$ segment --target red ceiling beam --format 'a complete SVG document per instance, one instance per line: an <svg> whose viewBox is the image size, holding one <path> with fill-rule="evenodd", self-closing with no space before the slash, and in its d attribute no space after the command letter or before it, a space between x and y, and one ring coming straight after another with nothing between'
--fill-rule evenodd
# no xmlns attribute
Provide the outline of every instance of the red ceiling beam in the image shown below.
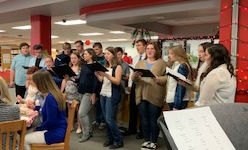
<svg viewBox="0 0 248 150"><path fill-rule="evenodd" d="M84 7L80 9L80 15L85 14L90 14L106 12L120 10L133 8L144 7L155 5L166 4L180 2L191 1L193 0L124 0L120 1L112 2L101 4Z"/></svg>

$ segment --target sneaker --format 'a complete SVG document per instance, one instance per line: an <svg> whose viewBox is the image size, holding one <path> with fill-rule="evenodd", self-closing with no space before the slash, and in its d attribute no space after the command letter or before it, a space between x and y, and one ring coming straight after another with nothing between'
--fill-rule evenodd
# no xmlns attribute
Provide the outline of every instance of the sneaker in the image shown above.
<svg viewBox="0 0 248 150"><path fill-rule="evenodd" d="M124 127L119 127L119 129L121 133L125 133L128 129Z"/></svg>
<svg viewBox="0 0 248 150"><path fill-rule="evenodd" d="M84 142L88 140L88 138L89 140L91 136L92 138L92 134L88 133L90 134L83 135L82 138L79 139L79 142Z"/></svg>
<svg viewBox="0 0 248 150"><path fill-rule="evenodd" d="M104 129L106 125L105 123L100 123L99 128L100 129Z"/></svg>
<svg viewBox="0 0 248 150"><path fill-rule="evenodd" d="M115 149L123 147L124 143L123 145L123 142L119 143L118 144L116 143L115 143L109 146L109 149Z"/></svg>
<svg viewBox="0 0 248 150"><path fill-rule="evenodd" d="M82 129L78 128L76 131L77 134L80 134L82 131Z"/></svg>
<svg viewBox="0 0 248 150"><path fill-rule="evenodd" d="M150 143L150 144L147 148L147 150L156 150L157 146L156 145L158 144L154 143Z"/></svg>
<svg viewBox="0 0 248 150"><path fill-rule="evenodd" d="M103 142L103 147L105 147L109 146L113 144L113 141L107 140L104 144Z"/></svg>
<svg viewBox="0 0 248 150"><path fill-rule="evenodd" d="M148 142L144 142L141 146L141 150L147 150L150 145L150 141L146 141Z"/></svg>
<svg viewBox="0 0 248 150"><path fill-rule="evenodd" d="M95 126L99 126L99 123L95 121L91 123L93 124L91 125Z"/></svg>

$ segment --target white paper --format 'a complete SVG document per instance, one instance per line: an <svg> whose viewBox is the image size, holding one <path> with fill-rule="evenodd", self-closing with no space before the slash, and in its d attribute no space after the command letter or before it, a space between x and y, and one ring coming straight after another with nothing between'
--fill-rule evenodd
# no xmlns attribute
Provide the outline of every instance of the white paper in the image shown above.
<svg viewBox="0 0 248 150"><path fill-rule="evenodd" d="M163 114L170 133L178 149L179 150L236 150L232 144L227 136L216 119L211 110L210 107L202 107L200 108L188 109L177 111L164 111Z"/></svg>

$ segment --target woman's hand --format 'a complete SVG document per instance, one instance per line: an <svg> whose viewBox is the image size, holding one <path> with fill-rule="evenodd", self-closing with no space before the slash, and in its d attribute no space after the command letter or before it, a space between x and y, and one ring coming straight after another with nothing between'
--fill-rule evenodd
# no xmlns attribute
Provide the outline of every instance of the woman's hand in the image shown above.
<svg viewBox="0 0 248 150"><path fill-rule="evenodd" d="M158 76L154 76L156 77L152 78L155 83L159 83L159 81Z"/></svg>
<svg viewBox="0 0 248 150"><path fill-rule="evenodd" d="M64 78L67 82L70 78L69 75L65 74L67 75L64 75Z"/></svg>
<svg viewBox="0 0 248 150"><path fill-rule="evenodd" d="M95 104L96 100L96 95L97 94L93 93L90 98L90 100L93 106Z"/></svg>
<svg viewBox="0 0 248 150"><path fill-rule="evenodd" d="M142 75L142 72L136 71L134 72L133 73L133 77L136 78Z"/></svg>
<svg viewBox="0 0 248 150"><path fill-rule="evenodd" d="M20 102L18 103L23 104L25 102L20 95L17 95L16 100L17 98L17 102Z"/></svg>

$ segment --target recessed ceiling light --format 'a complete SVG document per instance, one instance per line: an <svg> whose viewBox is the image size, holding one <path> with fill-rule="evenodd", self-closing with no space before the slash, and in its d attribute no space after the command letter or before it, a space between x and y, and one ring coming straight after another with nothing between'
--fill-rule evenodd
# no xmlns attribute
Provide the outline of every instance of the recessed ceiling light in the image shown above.
<svg viewBox="0 0 248 150"><path fill-rule="evenodd" d="M75 25L82 24L86 24L86 21L85 20L81 20L77 19L79 20L67 20L69 21L65 20L57 22L54 22L54 24L63 25Z"/></svg>
<svg viewBox="0 0 248 150"><path fill-rule="evenodd" d="M0 32L7 32L4 30L0 30Z"/></svg>
<svg viewBox="0 0 248 150"><path fill-rule="evenodd" d="M59 36L53 35L51 35L51 38L59 38Z"/></svg>
<svg viewBox="0 0 248 150"><path fill-rule="evenodd" d="M62 44L66 42L69 43L74 43L76 41L72 41L68 40L69 41L63 41L57 42Z"/></svg>
<svg viewBox="0 0 248 150"><path fill-rule="evenodd" d="M99 33L95 32L96 33L83 33L78 35L85 36L91 36L104 35L103 33Z"/></svg>
<svg viewBox="0 0 248 150"><path fill-rule="evenodd" d="M126 32L122 31L111 31L108 33L117 34L124 34Z"/></svg>
<svg viewBox="0 0 248 150"><path fill-rule="evenodd" d="M127 41L127 39L108 39L108 41Z"/></svg>
<svg viewBox="0 0 248 150"><path fill-rule="evenodd" d="M20 26L12 27L10 28L15 29L26 30L31 29L31 25L26 25L24 26Z"/></svg>

